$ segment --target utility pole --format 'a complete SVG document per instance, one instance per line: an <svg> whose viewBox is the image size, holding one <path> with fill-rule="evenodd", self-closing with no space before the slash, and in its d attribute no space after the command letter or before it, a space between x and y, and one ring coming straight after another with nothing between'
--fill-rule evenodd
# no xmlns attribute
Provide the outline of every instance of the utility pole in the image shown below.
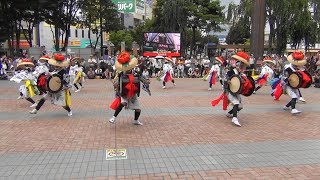
<svg viewBox="0 0 320 180"><path fill-rule="evenodd" d="M266 0L255 0L253 6L252 21L251 40L250 47L251 45L251 52L254 56L256 60L256 61L260 58L262 58L264 51L264 33L266 18Z"/></svg>

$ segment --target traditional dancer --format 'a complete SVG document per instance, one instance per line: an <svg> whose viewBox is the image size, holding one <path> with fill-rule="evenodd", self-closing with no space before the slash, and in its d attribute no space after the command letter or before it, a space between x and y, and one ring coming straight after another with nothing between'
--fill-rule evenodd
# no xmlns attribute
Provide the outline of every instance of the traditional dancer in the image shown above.
<svg viewBox="0 0 320 180"><path fill-rule="evenodd" d="M71 95L69 90L70 86L69 82L70 80L69 74L67 73L66 69L69 65L69 63L62 54L54 54L53 58L49 59L48 63L54 67L54 71L49 74L51 75L48 79L48 93L43 96L40 100L36 108L29 112L32 114L36 114L40 109L46 100L50 100L52 104L59 105L63 107L64 109L68 111L68 116L72 116L72 112L70 108L71 104Z"/></svg>
<svg viewBox="0 0 320 180"><path fill-rule="evenodd" d="M221 56L214 58L217 60L214 63L214 64L211 69L210 68L208 79L209 77L209 89L207 90L211 91L212 89L212 85L215 85L216 81L216 80L217 75L222 86L223 82L222 81L222 71L224 66L226 62L222 56Z"/></svg>
<svg viewBox="0 0 320 180"><path fill-rule="evenodd" d="M79 68L75 69L76 73L76 77L73 83L74 86L77 90L74 92L80 92L83 87L83 83L84 79L83 81L84 78L83 67L79 66L77 67ZM80 86L79 88L77 84L81 85Z"/></svg>
<svg viewBox="0 0 320 180"><path fill-rule="evenodd" d="M115 110L113 117L109 119L109 123L115 123L116 118L123 108L124 107L127 109L134 110L134 117L133 124L138 125L144 125L139 121L139 117L141 113L140 104L138 98L140 95L140 81L142 77L138 73L131 70L137 65L138 61L134 56L131 56L129 52L122 52L115 63L115 67L120 73L115 77L118 78L114 81L114 85L116 92L116 99L111 103L110 108Z"/></svg>
<svg viewBox="0 0 320 180"><path fill-rule="evenodd" d="M273 68L275 64L271 57L266 57L263 61L263 66L261 70L261 72L258 79L256 80L256 84L258 85L255 89L253 93L255 94L258 90L268 82L270 85L271 83L271 81L274 77L274 72L272 68Z"/></svg>
<svg viewBox="0 0 320 180"><path fill-rule="evenodd" d="M211 102L212 106L216 106L223 98L223 110L227 110L227 106L228 106L230 102L233 106L233 107L226 115L227 117L232 118L232 123L240 127L241 125L237 117L238 112L243 108L242 106L242 102L240 94L247 96L249 96L252 94L255 87L254 81L251 77L247 77L244 73L246 69L247 68L245 67L250 65L249 60L250 56L244 52L238 52L237 54L232 56L233 60L237 61L236 63L231 65L229 70L223 79L224 88L224 92L222 93L218 99L214 100ZM240 89L241 85L242 83L242 88ZM234 85L234 80L236 80Z"/></svg>
<svg viewBox="0 0 320 180"><path fill-rule="evenodd" d="M72 90L75 90L75 86L73 85L76 78L76 71L78 68L77 61L76 63L75 59L71 59L70 64L69 72L70 80L70 85L72 86Z"/></svg>
<svg viewBox="0 0 320 180"><path fill-rule="evenodd" d="M163 82L163 89L166 89L166 82L170 81L172 82L174 86L176 86L175 82L173 78L173 68L171 64L169 64L169 62L173 63L172 59L168 57L165 57L165 64L163 66L163 72L164 74L161 79Z"/></svg>
<svg viewBox="0 0 320 180"><path fill-rule="evenodd" d="M23 82L24 84L20 86L19 91L20 97L19 95L18 99L22 99L24 98L29 102L33 104L29 107L33 107L37 106L37 103L31 98L40 93L39 92L38 89L37 89L34 76L32 74L32 69L34 66L33 62L31 60L27 59L21 59L17 65L17 69L21 69L21 71L13 76L10 80L11 81L13 81L17 83Z"/></svg>
<svg viewBox="0 0 320 180"><path fill-rule="evenodd" d="M307 62L303 53L301 52L294 52L294 53L288 56L287 59L290 63L291 64L287 64L284 68L283 77L282 79L284 83L282 85L283 88L286 92L291 98L291 100L288 104L283 107L284 110L290 110L291 107L291 113L294 114L298 114L302 112L298 110L296 108L296 103L299 97L300 99L301 97L301 93L299 89L300 87L305 88L311 87L310 86L312 81L312 77L306 71L302 71L298 69L302 67L307 63ZM296 83L295 80L290 78L290 76L295 73L298 73L301 78L302 82L300 82ZM292 87L292 84L299 84L295 87ZM298 75L293 75L296 76Z"/></svg>
<svg viewBox="0 0 320 180"><path fill-rule="evenodd" d="M49 73L49 69L47 63L49 61L50 57L46 55L47 56L43 56L38 60L38 64L35 69L33 73L33 74L37 79L37 87L40 93L39 95L45 94L47 93L47 89L46 78Z"/></svg>

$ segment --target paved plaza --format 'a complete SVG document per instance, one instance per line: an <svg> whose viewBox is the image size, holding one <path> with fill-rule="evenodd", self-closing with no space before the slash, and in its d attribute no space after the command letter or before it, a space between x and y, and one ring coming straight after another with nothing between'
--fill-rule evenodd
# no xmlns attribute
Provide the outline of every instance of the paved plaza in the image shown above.
<svg viewBox="0 0 320 180"><path fill-rule="evenodd" d="M302 110L302 114L293 116L290 112L281 109L289 100L289 96L282 96L279 101L274 101L269 94L270 87L266 86L250 97L243 97L244 109L240 112L239 117L242 127L237 127L232 124L230 119L226 117L221 104L217 107L211 107L211 101L222 93L220 85L213 86L213 91L208 91L208 83L199 79L176 79L177 87L168 82L167 89L162 89L162 83L152 78L151 90L152 97L142 90L140 97L142 111L140 119L144 126L137 126L132 124L134 112L123 110L117 118L116 124L109 124L108 119L112 116L114 111L107 108L114 97L113 87L110 80L87 80L81 92L72 94L72 105L73 117L68 117L64 109L46 102L42 109L35 115L29 114L31 104L25 100L17 100L18 94L18 84L7 81L0 81L0 179L320 179L320 89L310 88L301 90L304 97L308 102L305 104L297 104L297 109ZM106 160L106 153L107 149L127 149L127 159L121 160Z"/></svg>

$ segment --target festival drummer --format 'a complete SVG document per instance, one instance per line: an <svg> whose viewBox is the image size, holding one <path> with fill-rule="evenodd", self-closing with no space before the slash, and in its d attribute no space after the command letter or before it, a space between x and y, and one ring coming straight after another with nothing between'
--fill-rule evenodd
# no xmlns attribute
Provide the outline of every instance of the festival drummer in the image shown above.
<svg viewBox="0 0 320 180"><path fill-rule="evenodd" d="M261 72L258 79L256 81L257 87L255 89L253 93L255 94L259 89L267 83L269 83L270 84L272 79L274 78L274 73L273 68L275 65L275 64L272 58L268 57L265 57L263 61L263 66L261 70Z"/></svg>
<svg viewBox="0 0 320 180"><path fill-rule="evenodd" d="M284 67L282 82L282 89L291 97L291 101L287 103L288 104L283 107L284 110L290 110L291 108L291 113L294 114L298 114L302 112L298 110L296 108L296 103L299 98L301 101L305 101L302 97L301 93L299 89L300 88L307 88L311 86L312 82L312 78L308 72L300 70L299 68L302 68L307 62L305 58L305 55L301 52L294 52L294 53L288 56L287 59L290 63Z"/></svg>
<svg viewBox="0 0 320 180"><path fill-rule="evenodd" d="M23 86L22 84L19 88L19 95L18 99L25 99L32 104L30 107L34 107L38 105L37 104L32 98L33 97L38 94L39 94L39 92L36 86L36 80L34 76L32 74L32 68L34 67L34 63L29 59L21 59L17 65L17 69L21 70L21 71L13 76L10 80L11 81L15 81L13 82L19 83L23 82Z"/></svg>
<svg viewBox="0 0 320 180"><path fill-rule="evenodd" d="M249 60L250 56L244 52L238 52L237 54L232 56L234 62L236 61L230 68L223 79L224 87L224 91L219 98L211 102L212 106L216 106L223 99L223 110L227 110L227 107L230 103L233 107L226 115L227 117L232 118L232 123L237 126L241 127L240 123L237 116L239 111L243 108L242 103L241 96L239 95L249 96L254 92L255 86L254 80L250 77L248 77L244 74L246 67L250 65Z"/></svg>
<svg viewBox="0 0 320 180"><path fill-rule="evenodd" d="M116 77L114 82L114 86L116 91L116 99L111 103L110 107L115 110L113 117L109 119L109 123L115 123L117 117L123 108L124 107L127 109L134 110L134 118L132 123L136 125L143 125L139 119L141 113L140 104L138 98L140 95L140 81L144 83L144 88L145 86L147 91L151 96L148 86L149 82L147 80L140 76L140 74L132 70L137 65L138 61L134 56L131 56L129 52L122 52L115 63L115 69L119 72Z"/></svg>
<svg viewBox="0 0 320 180"><path fill-rule="evenodd" d="M69 90L71 86L70 85L69 83L70 79L69 75L66 70L66 69L69 65L69 63L62 54L54 54L53 58L48 59L48 63L54 67L54 71L50 73L50 75L47 80L48 93L43 96L40 100L35 108L31 111L29 112L32 114L36 114L40 109L46 100L50 100L52 104L61 106L68 112L68 116L72 116L72 112L70 107L71 105L71 95Z"/></svg>

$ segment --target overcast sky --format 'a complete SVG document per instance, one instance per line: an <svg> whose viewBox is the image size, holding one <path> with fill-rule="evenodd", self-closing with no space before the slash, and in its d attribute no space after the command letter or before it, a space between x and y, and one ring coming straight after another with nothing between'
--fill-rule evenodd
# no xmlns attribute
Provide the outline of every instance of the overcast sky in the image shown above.
<svg viewBox="0 0 320 180"><path fill-rule="evenodd" d="M240 0L220 0L221 4L221 5L226 6L230 3L233 2L236 4L239 4Z"/></svg>

